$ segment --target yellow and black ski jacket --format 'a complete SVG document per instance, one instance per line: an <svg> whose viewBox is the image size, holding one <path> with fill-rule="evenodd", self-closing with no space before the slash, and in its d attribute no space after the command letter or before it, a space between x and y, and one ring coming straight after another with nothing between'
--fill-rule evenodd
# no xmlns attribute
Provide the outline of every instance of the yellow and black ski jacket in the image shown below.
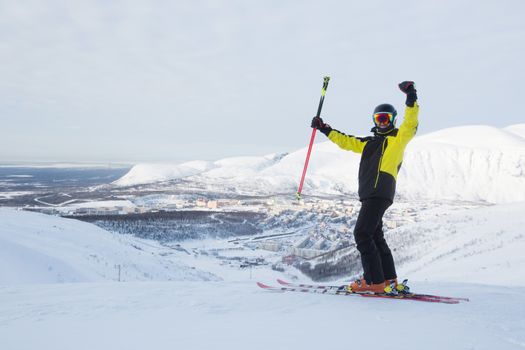
<svg viewBox="0 0 525 350"><path fill-rule="evenodd" d="M384 198L393 201L395 193L397 176L403 160L403 157L406 146L416 133L418 124L418 117L419 107L416 102L413 107L406 106L404 119L402 125L397 129L393 129L386 134L382 135L376 132L374 136L366 137L357 137L345 134L337 130L333 129L327 133L328 138L342 149L362 154L359 169L359 197L361 201L371 198Z"/></svg>

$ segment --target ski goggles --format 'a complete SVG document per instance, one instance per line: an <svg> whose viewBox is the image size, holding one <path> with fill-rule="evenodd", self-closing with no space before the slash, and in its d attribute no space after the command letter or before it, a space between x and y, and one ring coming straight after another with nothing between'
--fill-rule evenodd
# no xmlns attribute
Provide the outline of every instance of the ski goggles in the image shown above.
<svg viewBox="0 0 525 350"><path fill-rule="evenodd" d="M378 112L380 113L375 113L373 116L374 123L378 126L380 127L384 127L390 125L393 121L394 117L392 113L384 112Z"/></svg>

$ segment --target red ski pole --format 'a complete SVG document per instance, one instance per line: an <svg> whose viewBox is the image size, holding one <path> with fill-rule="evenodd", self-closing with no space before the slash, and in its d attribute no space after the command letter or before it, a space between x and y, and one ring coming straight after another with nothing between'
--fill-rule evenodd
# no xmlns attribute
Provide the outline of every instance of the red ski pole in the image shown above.
<svg viewBox="0 0 525 350"><path fill-rule="evenodd" d="M313 128L308 149L306 158L298 190L296 194L298 200L300 200L303 186L307 170L312 149L317 129ZM323 82L322 92L316 116L320 117L321 112L325 96L326 91L330 77L325 76Z"/></svg>

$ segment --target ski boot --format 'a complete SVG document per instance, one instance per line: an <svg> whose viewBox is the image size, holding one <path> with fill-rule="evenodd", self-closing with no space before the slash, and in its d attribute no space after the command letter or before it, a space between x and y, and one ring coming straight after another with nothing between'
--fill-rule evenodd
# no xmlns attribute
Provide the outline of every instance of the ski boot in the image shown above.
<svg viewBox="0 0 525 350"><path fill-rule="evenodd" d="M377 284L368 284L364 278L355 281L346 287L347 292L359 293L380 294L393 295L397 295L398 293L396 289L394 284L385 282Z"/></svg>

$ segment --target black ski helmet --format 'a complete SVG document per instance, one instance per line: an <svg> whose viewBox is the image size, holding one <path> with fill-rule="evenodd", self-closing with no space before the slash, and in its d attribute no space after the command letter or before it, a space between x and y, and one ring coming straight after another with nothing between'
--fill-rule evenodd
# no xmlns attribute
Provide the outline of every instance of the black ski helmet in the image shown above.
<svg viewBox="0 0 525 350"><path fill-rule="evenodd" d="M390 113L393 115L392 124L392 125L396 125L395 124L397 113L396 109L390 104L384 103L386 104L381 104L376 107L375 108L373 114L374 116L376 113L387 112L385 113Z"/></svg>

